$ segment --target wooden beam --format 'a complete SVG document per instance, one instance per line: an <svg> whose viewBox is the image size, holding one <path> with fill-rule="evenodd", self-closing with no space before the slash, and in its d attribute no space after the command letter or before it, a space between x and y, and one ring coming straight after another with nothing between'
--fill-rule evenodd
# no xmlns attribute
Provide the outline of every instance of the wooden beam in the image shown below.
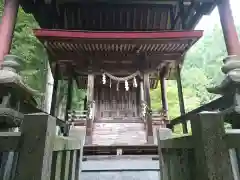
<svg viewBox="0 0 240 180"><path fill-rule="evenodd" d="M170 121L171 125L177 125L183 123L184 121L188 121L191 120L192 117L198 113L202 112L203 111L213 111L218 109L222 110L221 111L230 107L233 103L233 102L232 98L227 97L223 96L206 104L191 111L182 116L180 116Z"/></svg>
<svg viewBox="0 0 240 180"><path fill-rule="evenodd" d="M191 5L188 9L188 11L186 15L185 26L186 29L192 29L198 22L201 18L199 17L203 15L202 12L203 8L203 4L195 2L194 1L192 5L191 3Z"/></svg>
<svg viewBox="0 0 240 180"><path fill-rule="evenodd" d="M178 7L178 11L177 15L174 20L173 20L171 29L174 30L179 23L181 23L181 25L180 29L184 29L185 11L184 6L184 2L183 0L179 0L178 2L178 6L176 7Z"/></svg>
<svg viewBox="0 0 240 180"><path fill-rule="evenodd" d="M91 3L95 3L99 2L103 3L120 4L150 4L167 5L177 5L179 1L180 0L147 0L149 1L143 0L130 0L132 1L124 0L120 1L114 0L89 0L91 1L87 0L57 0L57 2L61 4L64 3L86 3L84 2ZM201 2L213 2L213 0L196 0L194 1ZM191 0L184 0L183 4L188 4L192 2Z"/></svg>
<svg viewBox="0 0 240 180"><path fill-rule="evenodd" d="M197 31L199 30L191 31L177 31L171 32L173 31L157 32L150 32L152 33L146 32L112 32L114 31L108 32L100 32L92 31L94 32L76 31L72 31L68 30L64 31L59 30L39 29L35 29L34 32L35 36L40 39L53 39L51 40L62 38L79 39L77 40L84 39L100 39L101 41L105 39L118 39L122 40L127 39L133 40L134 39L138 40L139 39L155 39L153 40L160 39L169 39L167 38L173 39L186 38L201 37L203 33L203 31Z"/></svg>
<svg viewBox="0 0 240 180"><path fill-rule="evenodd" d="M202 14L202 11L201 4L202 6L205 5L200 3L202 2L198 1L191 1L190 5L189 6L185 12L184 7L184 5L182 0L179 3L179 9L180 9L175 19L173 24L172 29L175 29L175 26L179 23L177 22L181 21L181 25L183 30L188 30L192 29L193 26L190 24L194 24L199 17L198 15L203 15ZM205 1L204 3L206 3ZM196 15L194 14L198 14Z"/></svg>
<svg viewBox="0 0 240 180"><path fill-rule="evenodd" d="M195 13L199 13L199 10L197 12L198 7L199 9L200 4L199 2L196 2L194 0L188 8L185 15L185 22L184 20L185 28L188 29L189 29L189 26L186 26L190 23L189 22L194 15Z"/></svg>
<svg viewBox="0 0 240 180"><path fill-rule="evenodd" d="M196 7L193 7L189 13L188 12L187 18L185 24L187 30L192 29L194 29L197 24L198 24L201 19L202 16L205 15L209 15L209 14L214 8L216 6L214 2L206 3L201 3L203 4L195 2L193 5Z"/></svg>
<svg viewBox="0 0 240 180"><path fill-rule="evenodd" d="M123 53L117 52L105 52L107 53L100 52L96 52L88 54L88 56L74 52L60 52L55 56L55 60L58 60L62 62L60 63L68 63L72 61L73 59L75 62L80 64L84 62L81 61L92 59L94 64L97 63L93 61L98 61L104 59L105 62L112 62L125 61L126 65L127 63L127 61L132 62L135 60L138 61L140 61L137 54L136 53L122 52ZM181 52L171 53L157 52L153 52L155 53L148 54L144 57L149 61L172 61L180 58L182 54Z"/></svg>

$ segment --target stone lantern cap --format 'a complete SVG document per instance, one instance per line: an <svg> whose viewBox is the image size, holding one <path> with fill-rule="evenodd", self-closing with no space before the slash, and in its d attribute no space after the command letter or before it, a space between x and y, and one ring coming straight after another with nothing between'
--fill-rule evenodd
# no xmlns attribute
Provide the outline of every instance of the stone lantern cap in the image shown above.
<svg viewBox="0 0 240 180"><path fill-rule="evenodd" d="M19 74L20 68L20 63L21 59L17 56L13 55L7 55L4 57L4 61L2 65L2 69L0 71L0 86L5 87L9 87L13 88L17 90L16 92L23 96L27 96L40 95L39 92L33 89L23 82L22 78Z"/></svg>
<svg viewBox="0 0 240 180"><path fill-rule="evenodd" d="M240 82L240 57L235 55L231 55L233 56L229 56L223 59L224 64L222 67L222 71L225 75L225 77L219 85L217 85L214 87L207 88L208 92L216 94L226 95L229 94L235 94L236 90L236 88L239 88Z"/></svg>

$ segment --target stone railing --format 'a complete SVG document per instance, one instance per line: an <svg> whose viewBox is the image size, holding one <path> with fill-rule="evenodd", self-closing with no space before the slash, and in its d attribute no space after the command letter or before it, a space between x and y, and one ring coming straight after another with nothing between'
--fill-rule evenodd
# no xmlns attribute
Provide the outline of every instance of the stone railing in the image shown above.
<svg viewBox="0 0 240 180"><path fill-rule="evenodd" d="M69 122L80 121L78 120L85 121L86 121L87 117L87 115L88 111L86 110L73 110L68 112Z"/></svg>
<svg viewBox="0 0 240 180"><path fill-rule="evenodd" d="M239 179L239 162L237 159L235 148L239 149L239 145L240 133L239 129L230 131L224 130L224 123L222 117L225 115L221 112L202 112L191 116L191 124L192 134L179 137L170 138L163 140L160 139L161 135L158 131L158 149L160 169L160 179L182 180L185 179L197 179L201 180L205 179L221 179L232 180Z"/></svg>
<svg viewBox="0 0 240 180"><path fill-rule="evenodd" d="M0 132L0 152L8 153L10 154L7 159L2 165L0 171L0 178L5 180L12 179L20 180L21 179L37 179L41 180L52 179L79 179L81 168L80 169L84 139L85 134L74 134L69 137L56 136L56 118L53 117L44 113L39 113L37 114L31 114L25 115L19 132ZM13 151L17 153L12 154ZM5 156L2 160L5 160Z"/></svg>

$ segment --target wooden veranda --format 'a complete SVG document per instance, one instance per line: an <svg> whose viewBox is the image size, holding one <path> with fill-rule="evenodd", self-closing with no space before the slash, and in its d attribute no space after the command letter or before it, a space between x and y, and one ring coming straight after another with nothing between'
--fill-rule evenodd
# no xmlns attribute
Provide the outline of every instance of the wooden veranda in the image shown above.
<svg viewBox="0 0 240 180"><path fill-rule="evenodd" d="M137 159L147 156L152 161L158 161L158 179L168 180L205 179L213 180L218 179L235 180L239 179L239 124L239 88L240 46L230 7L229 0L154 0L150 1L140 0L122 1L96 0L90 1L76 0L5 0L3 14L0 26L0 92L1 96L0 117L0 179L7 180L54 180L59 179L78 180L82 178L81 173L99 170L83 169L83 163L113 157L122 159L130 157ZM185 111L180 72L184 61L184 56L187 51L202 35L202 31L193 31L195 26L203 16L211 13L214 7L218 7L222 27L228 54L224 61L222 70L226 77L219 86L209 89L209 92L222 95L222 97L192 111L187 113ZM31 13L40 25L40 29L34 30L35 35L42 43L48 52L50 65L54 78L51 111L47 112L37 108L34 96L38 92L25 85L19 73L19 58L10 54L10 50L19 4L26 12ZM178 85L179 103L181 116L169 122L165 82L169 79L175 79ZM68 80L68 87L67 100L64 117L57 117L56 108L57 93L59 80ZM75 80L78 88L87 89L84 112L79 114L72 107L72 91ZM155 88L160 80L163 111L159 114L154 114L151 109L150 88ZM183 136L176 138L172 137L173 127L181 123L183 127ZM224 130L224 121L232 124L232 129ZM191 133L188 133L187 121L191 123ZM145 169L135 169L136 174ZM57 133L57 127L61 128L61 133ZM102 130L106 134L99 134ZM147 166L146 171L150 170Z"/></svg>

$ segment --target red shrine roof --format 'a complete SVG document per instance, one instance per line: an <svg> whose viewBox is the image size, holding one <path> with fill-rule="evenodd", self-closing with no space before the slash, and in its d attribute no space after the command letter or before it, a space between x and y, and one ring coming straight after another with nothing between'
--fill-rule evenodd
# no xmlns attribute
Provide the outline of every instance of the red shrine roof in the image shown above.
<svg viewBox="0 0 240 180"><path fill-rule="evenodd" d="M75 71L80 74L88 73L89 68L95 72L99 72L103 69L115 73L121 72L124 74L134 72L138 69L142 69L152 71L170 66L181 62L183 58L182 57L191 46L202 36L203 32L201 31L186 31L142 32L97 32L75 31L52 30L42 29L33 30L36 36L46 47L52 61L72 62L76 66Z"/></svg>

